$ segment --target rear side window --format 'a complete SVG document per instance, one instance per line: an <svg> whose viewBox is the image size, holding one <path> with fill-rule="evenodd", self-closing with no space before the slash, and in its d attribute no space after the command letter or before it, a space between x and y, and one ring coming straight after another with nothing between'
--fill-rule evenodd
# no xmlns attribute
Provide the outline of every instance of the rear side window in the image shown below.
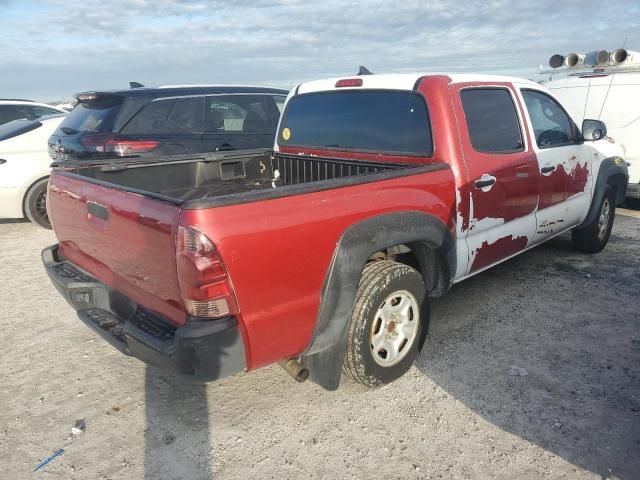
<svg viewBox="0 0 640 480"><path fill-rule="evenodd" d="M280 113L277 105L278 101L284 102L285 96L261 95L217 95L207 97L205 104L205 133L219 133L274 134Z"/></svg>
<svg viewBox="0 0 640 480"><path fill-rule="evenodd" d="M524 145L520 126L512 96L507 89L497 88L473 88L459 91L472 146L476 151L486 153L509 153L522 151Z"/></svg>
<svg viewBox="0 0 640 480"><path fill-rule="evenodd" d="M54 114L58 114L62 113L58 111L58 110L46 108L47 107L32 107L33 109L34 115L39 117L42 116L50 115Z"/></svg>
<svg viewBox="0 0 640 480"><path fill-rule="evenodd" d="M525 102L534 131L537 145L541 148L549 148L573 144L577 128L572 120L559 104L552 98L544 93L532 90L522 90L522 94Z"/></svg>
<svg viewBox="0 0 640 480"><path fill-rule="evenodd" d="M122 133L133 135L168 134L202 133L203 111L204 97L187 97L189 98L156 100L147 105L122 129Z"/></svg>
<svg viewBox="0 0 640 480"><path fill-rule="evenodd" d="M193 133L202 133L203 117L204 97L191 97L177 100L170 113L168 118L170 122L186 131Z"/></svg>
<svg viewBox="0 0 640 480"><path fill-rule="evenodd" d="M402 91L366 90L345 90L298 95L291 98L286 107L278 134L278 144L284 146L298 146L366 151L381 153L427 156L432 155L433 147L429 118L426 105L422 97L414 92Z"/></svg>
<svg viewBox="0 0 640 480"><path fill-rule="evenodd" d="M60 127L65 127L76 130L79 132L91 132L102 133L111 132L112 130L121 105L124 99L118 96L111 96L87 102L79 102L63 121Z"/></svg>

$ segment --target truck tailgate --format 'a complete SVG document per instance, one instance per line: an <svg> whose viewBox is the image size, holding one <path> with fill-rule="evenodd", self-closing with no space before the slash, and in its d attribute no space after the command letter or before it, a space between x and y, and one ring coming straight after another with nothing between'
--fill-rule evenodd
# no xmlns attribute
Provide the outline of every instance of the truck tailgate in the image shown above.
<svg viewBox="0 0 640 480"><path fill-rule="evenodd" d="M49 181L48 207L60 246L60 253L70 261L114 289L122 293L144 307L160 314L176 325L185 324L186 315L182 303L176 272L175 237L180 211L179 207L171 203L137 194L100 185L64 173L53 171Z"/></svg>

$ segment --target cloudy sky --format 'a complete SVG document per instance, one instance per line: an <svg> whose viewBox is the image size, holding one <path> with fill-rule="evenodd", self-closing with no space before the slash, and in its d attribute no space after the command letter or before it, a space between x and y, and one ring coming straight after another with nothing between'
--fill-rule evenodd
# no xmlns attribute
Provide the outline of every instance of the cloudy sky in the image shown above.
<svg viewBox="0 0 640 480"><path fill-rule="evenodd" d="M619 48L627 38L627 48L640 51L640 3L636 0L585 1L569 0L489 0L448 2L444 0L349 1L345 0L304 1L300 0L207 1L187 0L52 0L48 1L0 0L0 97L22 97L44 100L67 99L76 91L126 87L131 79L150 86L171 83L237 83L264 84L288 87L308 79L353 74L361 63L376 73L411 71L460 71L515 74L535 79L538 64L545 63L551 54Z"/></svg>

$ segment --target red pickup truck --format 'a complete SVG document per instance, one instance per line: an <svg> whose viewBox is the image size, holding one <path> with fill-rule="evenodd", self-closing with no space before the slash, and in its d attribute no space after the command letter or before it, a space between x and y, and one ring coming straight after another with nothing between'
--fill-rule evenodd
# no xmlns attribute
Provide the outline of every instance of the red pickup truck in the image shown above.
<svg viewBox="0 0 640 480"><path fill-rule="evenodd" d="M445 294L452 285L570 229L576 249L596 253L608 242L616 205L625 198L628 170L603 122L585 119L581 130L547 89L531 81L497 76L401 74L324 80L301 84L289 94L272 151L225 152L166 158L128 158L89 163L59 162L49 180L49 213L59 243L44 250L42 258L51 280L84 322L124 353L201 382L279 362L300 381L308 377L329 390L338 388L342 371L369 387L394 381L411 367L425 340L429 316L428 298Z"/></svg>

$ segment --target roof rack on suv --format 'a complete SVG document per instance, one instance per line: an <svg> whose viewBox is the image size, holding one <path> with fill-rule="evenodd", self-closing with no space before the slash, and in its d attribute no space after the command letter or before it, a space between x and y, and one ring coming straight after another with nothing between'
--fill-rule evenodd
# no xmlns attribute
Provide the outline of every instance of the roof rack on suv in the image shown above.
<svg viewBox="0 0 640 480"><path fill-rule="evenodd" d="M0 98L0 101L17 101L30 102L34 102L34 100L27 99L11 98Z"/></svg>

